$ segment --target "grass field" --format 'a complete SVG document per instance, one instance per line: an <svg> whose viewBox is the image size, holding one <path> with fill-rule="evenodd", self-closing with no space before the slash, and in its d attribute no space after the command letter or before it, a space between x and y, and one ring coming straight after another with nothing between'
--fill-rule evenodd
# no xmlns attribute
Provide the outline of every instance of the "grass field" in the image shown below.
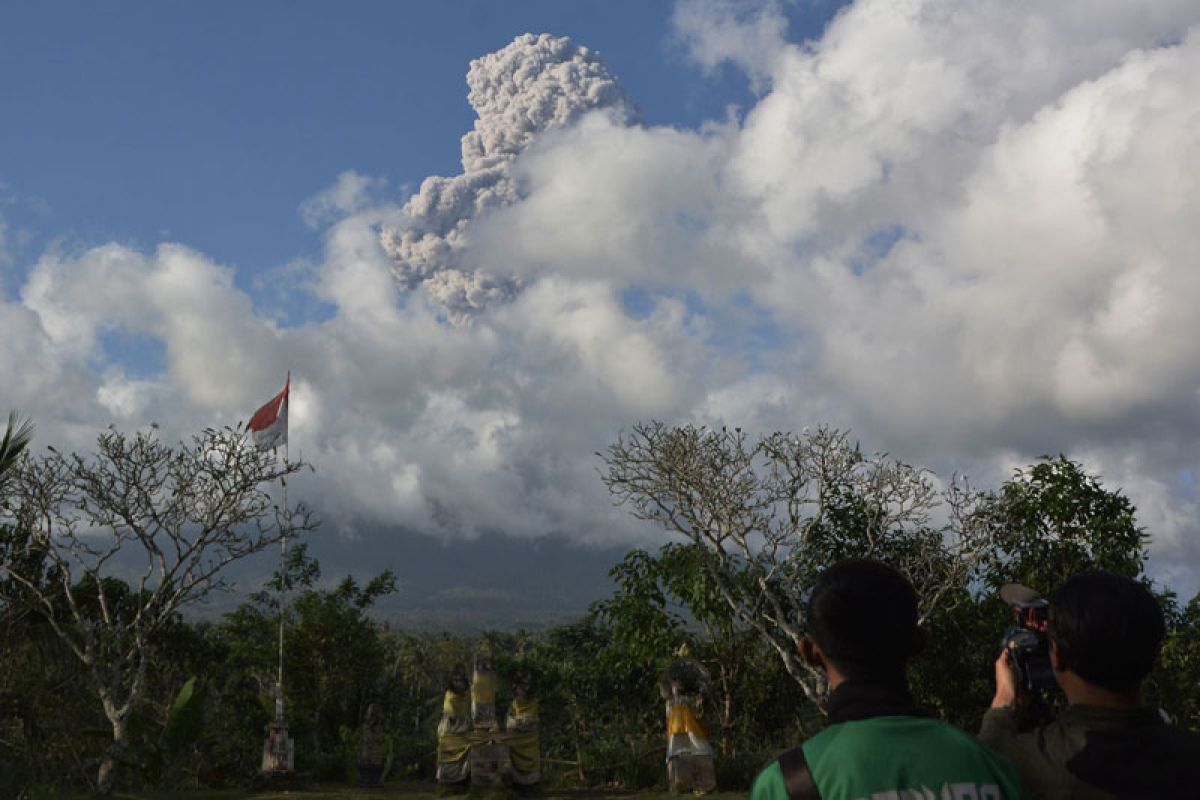
<svg viewBox="0 0 1200 800"><path fill-rule="evenodd" d="M408 800L486 800L493 797L508 800L516 796L508 793L441 796L437 793L435 784L426 782L390 783L381 788L357 788L340 785L313 785L302 789L285 791L269 790L258 792L243 789L235 790L129 794L117 792L113 795L120 800L367 800L379 800L383 798L402 798ZM539 800L619 800L626 798L641 800L680 800L683 796L664 792L611 789L549 789L535 796ZM741 800L747 795L742 792L720 792L705 796L710 800Z"/></svg>

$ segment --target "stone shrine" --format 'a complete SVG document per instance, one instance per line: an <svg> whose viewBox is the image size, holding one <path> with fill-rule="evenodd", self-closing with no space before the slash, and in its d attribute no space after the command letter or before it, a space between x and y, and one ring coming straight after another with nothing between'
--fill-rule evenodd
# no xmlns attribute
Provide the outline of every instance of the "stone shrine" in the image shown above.
<svg viewBox="0 0 1200 800"><path fill-rule="evenodd" d="M538 705L533 693L533 675L527 671L518 672L514 680L514 696L502 729L495 709L499 678L488 655L481 653L475 659L471 684L467 684L465 667L457 665L450 676L444 696L442 716L438 726L437 779L440 786L445 787L470 783L471 789L496 789L508 786L525 789L536 787L541 779L540 743L538 729Z"/></svg>

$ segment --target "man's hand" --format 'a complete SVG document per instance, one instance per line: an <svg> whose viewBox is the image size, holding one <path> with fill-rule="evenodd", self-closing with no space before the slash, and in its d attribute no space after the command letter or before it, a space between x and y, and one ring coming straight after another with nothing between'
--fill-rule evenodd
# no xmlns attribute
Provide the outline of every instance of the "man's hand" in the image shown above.
<svg viewBox="0 0 1200 800"><path fill-rule="evenodd" d="M1007 649L1001 652L995 663L995 675L996 691L991 704L992 708L1016 709L1018 700L1017 675L1012 663L1010 653Z"/></svg>

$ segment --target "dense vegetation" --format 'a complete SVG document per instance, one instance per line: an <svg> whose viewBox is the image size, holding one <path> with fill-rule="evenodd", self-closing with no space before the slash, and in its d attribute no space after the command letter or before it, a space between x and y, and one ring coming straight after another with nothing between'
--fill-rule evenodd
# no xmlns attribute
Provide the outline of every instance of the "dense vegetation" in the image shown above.
<svg viewBox="0 0 1200 800"><path fill-rule="evenodd" d="M744 789L765 760L823 726L822 713L770 640L739 616L703 542L678 537L656 551L633 550L612 569L613 593L575 623L544 631L492 631L479 635L399 631L371 617L374 602L395 589L394 577L386 572L368 581L325 580L302 544L289 550L288 563L267 587L217 622L192 621L176 608L142 642L151 665L129 715L127 739L114 775L123 789L248 785L258 769L265 726L272 715L280 611L288 628L285 673L287 719L296 742L298 767L316 780L353 780L360 726L371 703L385 710L390 777L431 779L442 692L451 669L486 647L503 677L528 668L536 675L547 782L582 785L663 786L663 723L657 681L673 654L685 641L712 675L704 712L716 740L719 786ZM922 703L950 721L972 730L991 697L991 665L1009 612L994 595L998 584L1015 580L1049 590L1067 575L1094 565L1144 578L1147 536L1136 523L1132 503L1067 458L1038 461L986 496L981 512L999 536L962 583L944 589L927 613L930 647L912 664L912 684ZM0 585L0 796L17 796L33 787L96 789L97 767L113 740L110 721L64 628L93 626L100 595L114 618L144 602L145 589L111 578L84 577L73 587L81 618L51 621L8 579ZM1170 634L1147 696L1183 725L1200 728L1200 596L1183 606L1167 588L1156 586L1169 616ZM823 549L811 566L858 550L844 532L862 524L863 507L847 504L836 522L811 532ZM29 533L11 519L0 530L0 559L28 553L12 547ZM6 466L0 452L0 487Z"/></svg>

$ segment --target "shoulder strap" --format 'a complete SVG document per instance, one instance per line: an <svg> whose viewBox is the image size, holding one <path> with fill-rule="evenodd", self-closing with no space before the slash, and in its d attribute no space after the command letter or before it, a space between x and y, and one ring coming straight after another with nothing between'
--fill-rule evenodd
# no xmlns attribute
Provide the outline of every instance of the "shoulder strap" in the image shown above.
<svg viewBox="0 0 1200 800"><path fill-rule="evenodd" d="M820 795L818 791L802 747L798 746L779 756L778 761L783 777L789 800L820 800Z"/></svg>

